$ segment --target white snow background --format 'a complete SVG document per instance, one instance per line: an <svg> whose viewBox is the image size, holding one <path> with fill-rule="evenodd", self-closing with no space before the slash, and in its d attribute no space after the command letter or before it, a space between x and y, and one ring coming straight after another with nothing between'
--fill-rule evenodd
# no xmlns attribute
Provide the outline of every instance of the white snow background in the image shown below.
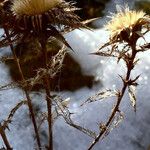
<svg viewBox="0 0 150 150"><path fill-rule="evenodd" d="M93 32L89 31L84 31L76 30L66 35L67 40L72 47L76 52L70 54L77 59L81 65L85 74L95 74L95 80L100 80L100 84L95 86L91 89L85 88L80 89L74 92L65 91L60 93L64 98L71 97L71 102L69 106L70 111L76 113L73 116L73 120L78 124L91 129L98 132L98 123L102 122L106 120L111 111L112 106L114 102L114 99L110 99L105 101L88 104L83 107L80 107L80 104L90 96L94 94L101 89L109 88L112 89L119 88L121 85L121 81L118 76L118 74L125 74L125 66L121 63L118 65L114 59L109 59L101 57L89 55L90 52L95 52L108 38L109 33L102 29L100 29ZM131 105L129 99L128 95L125 95L121 105L121 109L124 113L125 117L122 123L116 128L102 141L97 144L94 148L94 150L147 150L150 143L150 95L149 91L150 79L150 57L149 59L150 52L146 52L139 55L140 59L140 63L136 67L132 75L135 76L141 74L141 76L138 81L139 81L139 85L137 91L137 113L135 114ZM10 131L7 130L7 134L10 142L14 150L34 150L34 144L35 142L32 135L33 133L33 128L30 120L28 117L28 109L24 106L19 110L18 110L12 123L10 126ZM86 150L92 139L81 133L75 129L67 125L61 117L55 122L54 127L54 150ZM0 121L6 118L9 112L19 101L24 99L25 97L22 96L22 91L17 88L8 90L0 91ZM11 78L9 74L9 71L6 65L1 63L0 66L0 85L4 85L11 82ZM40 96L34 93L31 94L34 103L41 104L41 108L44 108L45 105L42 101L44 94ZM0 55L3 56L5 52L9 51L9 49L0 49ZM111 1L106 8L106 11L111 7L115 5ZM2 139L0 137L0 147L4 146L3 145ZM145 39L150 40L150 35L147 35ZM43 135L43 140L47 141L46 136ZM0 31L2 34L2 29ZM45 128L46 131L46 125Z"/></svg>

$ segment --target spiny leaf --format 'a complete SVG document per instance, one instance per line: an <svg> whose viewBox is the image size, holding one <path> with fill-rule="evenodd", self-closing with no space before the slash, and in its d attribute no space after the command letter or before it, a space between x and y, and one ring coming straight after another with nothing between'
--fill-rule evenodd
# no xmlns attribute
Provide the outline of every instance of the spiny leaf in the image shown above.
<svg viewBox="0 0 150 150"><path fill-rule="evenodd" d="M117 91L113 91L109 89L103 91L101 91L96 94L93 96L89 98L82 104L81 105L82 107L85 103L89 103L101 100L105 99L109 97L112 97L117 95Z"/></svg>
<svg viewBox="0 0 150 150"><path fill-rule="evenodd" d="M113 54L109 54L111 53L98 51L94 53L89 53L92 54L106 57L117 57Z"/></svg>
<svg viewBox="0 0 150 150"><path fill-rule="evenodd" d="M106 47L111 45L113 43L110 42L108 42L106 43L99 48L99 51Z"/></svg>
<svg viewBox="0 0 150 150"><path fill-rule="evenodd" d="M136 63L138 63L140 59L136 59L133 64L134 66L138 64Z"/></svg>
<svg viewBox="0 0 150 150"><path fill-rule="evenodd" d="M69 125L79 130L80 131L81 131L91 137L95 139L96 137L96 133L86 128L80 126L72 123L72 124Z"/></svg>
<svg viewBox="0 0 150 150"><path fill-rule="evenodd" d="M50 26L51 32L50 30L49 36L52 36L57 39L63 43L73 51L72 47L71 47L61 33L62 32L60 32L55 28L56 27Z"/></svg>
<svg viewBox="0 0 150 150"><path fill-rule="evenodd" d="M83 24L87 24L97 20L101 18L99 17L95 18L94 18L82 21Z"/></svg>

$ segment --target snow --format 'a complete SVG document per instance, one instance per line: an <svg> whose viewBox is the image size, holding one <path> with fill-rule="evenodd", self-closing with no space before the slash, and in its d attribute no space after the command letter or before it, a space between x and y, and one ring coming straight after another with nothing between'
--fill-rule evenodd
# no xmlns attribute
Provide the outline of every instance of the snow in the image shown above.
<svg viewBox="0 0 150 150"><path fill-rule="evenodd" d="M103 29L93 31L88 31L76 30L66 35L67 40L75 51L74 53L70 52L72 56L78 60L85 74L95 74L95 80L101 80L100 84L96 85L91 89L83 88L74 92L65 91L60 93L64 98L69 97L71 98L71 102L69 106L70 111L75 113L73 116L73 120L78 124L91 129L98 132L98 123L102 122L106 120L111 111L112 106L114 102L114 99L110 99L106 101L97 102L80 107L80 104L90 96L94 94L101 89L110 88L115 89L121 86L121 82L117 74L125 74L125 66L121 63L118 65L114 59L108 59L101 57L90 55L88 53L95 52L108 38L108 33ZM122 103L121 109L125 117L122 123L116 128L102 141L97 144L93 149L95 150L146 150L150 144L150 100L149 88L150 82L150 62L149 55L150 57L150 52L146 52L139 55L140 59L140 63L136 67L132 75L133 76L142 75L139 79L139 85L137 91L137 113L135 114L131 106L128 95L126 94ZM10 126L10 131L7 130L7 135L10 142L13 146L14 150L33 150L35 142L33 136L33 128L30 120L28 116L28 110L26 106L24 106L18 110L12 123ZM81 133L75 129L67 125L61 117L55 123L53 128L54 130L54 150L86 150L92 139ZM24 99L25 97L21 89L17 88L1 91L0 92L0 122L8 116L9 112L19 101ZM0 64L0 85L4 85L11 82L11 78L9 74L9 70L5 64ZM40 104L42 110L46 104L40 100L45 98L43 92L40 96L33 92L31 95L33 100L35 104ZM2 49L0 55L2 56L6 52L10 49ZM47 138L43 130L42 139L46 142ZM4 145L0 138L0 148ZM150 39L150 35L147 35L146 39ZM41 129L46 130L46 125Z"/></svg>

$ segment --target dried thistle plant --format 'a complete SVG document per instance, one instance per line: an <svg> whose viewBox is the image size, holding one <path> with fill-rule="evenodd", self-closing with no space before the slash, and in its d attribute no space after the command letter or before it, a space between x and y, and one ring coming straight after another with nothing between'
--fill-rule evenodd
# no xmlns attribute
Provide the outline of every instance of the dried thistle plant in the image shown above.
<svg viewBox="0 0 150 150"><path fill-rule="evenodd" d="M110 38L108 42L102 46L101 47L95 54L100 56L111 57L116 57L118 63L121 59L125 62L126 66L126 73L124 76L120 76L122 83L122 87L121 89L113 90L108 90L100 92L94 96L93 96L86 101L90 103L99 100L109 97L114 96L116 97L116 102L108 119L105 123L99 125L100 129L100 131L93 142L91 144L87 150L91 150L96 144L97 143L107 135L108 135L113 128L116 127L123 118L123 117L122 113L120 109L120 105L121 103L126 90L128 89L128 92L131 103L135 111L136 111L136 96L135 92L138 85L137 81L139 77L131 78L131 73L135 66L139 60L137 58L137 53L146 51L149 47L149 43L139 47L137 44L137 42L140 38L144 38L144 36L149 30L150 21L150 17L147 15L142 11L138 11L130 10L127 6L126 8L121 10L117 14L113 14L110 21L105 25L105 27L110 33ZM124 45L122 49L119 48L119 45Z"/></svg>
<svg viewBox="0 0 150 150"><path fill-rule="evenodd" d="M24 78L22 70L18 59L15 53L12 43L17 42L23 42L30 39L35 38L38 40L44 60L44 62L40 62L43 64L42 73L43 71L42 79L46 94L46 95L48 118L47 120L49 129L48 133L49 137L48 149L53 149L53 145L52 124L52 100L50 92L51 88L50 87L50 79L51 73L55 75L53 68L49 68L54 66L50 66L54 64L59 60L52 60L56 62L50 65L49 60L47 53L47 49L46 45L49 38L53 37L62 42L67 46L71 48L63 36L61 30L65 28L72 29L86 27L80 20L78 16L74 14L75 8L72 3L68 3L63 0L26 0L22 1L18 0L12 0L14 1L7 0L7 7L3 7L3 11L4 21L3 26L5 33L3 40L0 42L0 46L10 45L11 48L18 66L18 68L22 77L23 87L25 91L27 98L30 99L28 92L29 85ZM38 133L37 124L35 132L37 135L37 139L39 150L41 146L40 139ZM30 100L29 106L31 113L32 104ZM60 67L56 66L59 71ZM34 112L32 112L33 116L32 121L34 116ZM41 74L40 77L41 79Z"/></svg>

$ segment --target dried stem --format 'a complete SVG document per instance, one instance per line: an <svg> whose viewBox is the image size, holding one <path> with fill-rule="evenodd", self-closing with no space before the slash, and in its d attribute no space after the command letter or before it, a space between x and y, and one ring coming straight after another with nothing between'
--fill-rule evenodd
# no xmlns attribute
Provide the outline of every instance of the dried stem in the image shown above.
<svg viewBox="0 0 150 150"><path fill-rule="evenodd" d="M24 86L23 89L25 93L27 99L29 111L31 116L32 121L34 128L35 133L38 146L39 149L41 150L41 145L40 138L38 130L36 121L34 112L32 102L29 95L28 88L27 86ZM18 68L18 69L22 82L25 82L26 81L24 77L23 72L21 68L21 66L18 58L15 52L14 48L12 44L10 44L10 47L13 54L14 59ZM9 33L6 27L4 27L5 33L9 42L11 43L11 39L9 35Z"/></svg>
<svg viewBox="0 0 150 150"><path fill-rule="evenodd" d="M12 149L6 135L5 130L1 125L0 123L0 134L7 149L8 150L12 150Z"/></svg>
<svg viewBox="0 0 150 150"><path fill-rule="evenodd" d="M127 88L128 87L131 73L134 67L134 62L137 52L135 46L135 44L132 44L131 46L132 52L131 56L128 56L128 65L126 62L127 66L127 71L126 76L123 81L123 85L121 90L118 94L117 99L117 101L110 116L108 120L103 126L104 126L98 135L89 147L88 150L91 150L99 141L108 130L111 124L111 123L114 119L116 114L119 110L119 107L124 95Z"/></svg>
<svg viewBox="0 0 150 150"><path fill-rule="evenodd" d="M43 64L44 63L43 67L46 69L46 73L43 79L43 81L46 93L47 108L48 116L48 131L49 135L48 142L48 150L53 150L53 139L52 124L52 101L50 93L50 79L48 73L48 59L47 52L46 43L47 41L44 35L43 35L41 40L38 42L40 42L43 55L44 60Z"/></svg>

